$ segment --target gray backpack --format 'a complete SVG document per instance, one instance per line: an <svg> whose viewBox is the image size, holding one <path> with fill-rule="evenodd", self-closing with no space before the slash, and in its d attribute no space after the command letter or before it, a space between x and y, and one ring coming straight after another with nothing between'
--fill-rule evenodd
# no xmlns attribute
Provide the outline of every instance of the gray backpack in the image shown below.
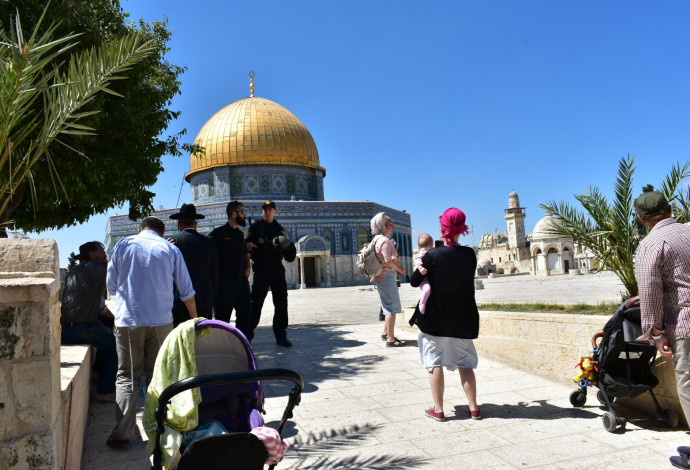
<svg viewBox="0 0 690 470"><path fill-rule="evenodd" d="M369 277L374 277L380 275L384 268L384 264L380 261L376 255L375 244L379 236L375 236L373 240L365 245L358 253L356 263L357 266L362 275Z"/></svg>

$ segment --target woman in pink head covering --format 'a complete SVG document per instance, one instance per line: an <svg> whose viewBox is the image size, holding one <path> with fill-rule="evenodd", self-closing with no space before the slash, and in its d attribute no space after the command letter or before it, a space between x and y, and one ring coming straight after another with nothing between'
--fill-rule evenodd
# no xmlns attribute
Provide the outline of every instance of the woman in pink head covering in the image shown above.
<svg viewBox="0 0 690 470"><path fill-rule="evenodd" d="M479 360L472 340L478 336L479 324L479 316L474 295L474 277L477 261L473 249L458 244L458 236L468 234L468 229L465 220L465 214L457 208L450 208L445 211L440 219L441 237L445 246L429 250L422 258L422 264L427 271L426 277L418 269L413 273L410 283L412 287L417 287L426 278L431 285L431 293L427 302L425 314L420 314L418 305L410 323L417 324L420 331L418 341L422 365L429 373L430 386L434 405L425 410L426 415L438 421L446 420L443 409L444 381L443 367L453 370L459 369L460 380L469 404L469 416L473 419L481 419L481 413L476 400L476 380L474 372Z"/></svg>

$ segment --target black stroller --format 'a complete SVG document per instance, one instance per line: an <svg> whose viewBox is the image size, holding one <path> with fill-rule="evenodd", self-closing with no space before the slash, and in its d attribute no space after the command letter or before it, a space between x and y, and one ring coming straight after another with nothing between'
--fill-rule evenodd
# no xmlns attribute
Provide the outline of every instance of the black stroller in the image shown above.
<svg viewBox="0 0 690 470"><path fill-rule="evenodd" d="M161 439L165 431L167 411L173 397L187 390L200 387L201 401L198 406L199 430L204 421L219 420L229 432L200 438L180 450L179 470L192 469L233 469L262 470L268 455L267 447L249 431L263 425L263 409L264 395L260 381L275 380L289 381L295 383L277 430L280 435L295 406L299 404L304 385L300 374L286 369L272 369L258 370L253 352L247 340L239 330L225 322L214 320L204 320L196 324L196 330L210 326L209 334L204 336L196 335L194 348L198 375L182 379L165 388L160 394L155 411L156 427L152 469L162 470Z"/></svg>
<svg viewBox="0 0 690 470"><path fill-rule="evenodd" d="M611 404L615 398L625 399L634 397L649 391L656 408L655 418L664 421L669 427L674 428L678 425L678 415L674 410L661 408L652 390L658 383L658 379L652 374L651 369L656 357L657 347L646 342L637 342L636 339L642 334L640 312L639 297L635 296L622 303L605 325L603 331L595 334L592 339L593 357L598 366L598 375L596 384L598 388L597 397L601 405L605 405L609 409L602 417L604 428L613 433L619 426L624 429L627 419L617 416ZM578 390L571 393L570 402L575 407L583 407L586 401L587 384L580 382ZM598 345L597 339L601 339Z"/></svg>

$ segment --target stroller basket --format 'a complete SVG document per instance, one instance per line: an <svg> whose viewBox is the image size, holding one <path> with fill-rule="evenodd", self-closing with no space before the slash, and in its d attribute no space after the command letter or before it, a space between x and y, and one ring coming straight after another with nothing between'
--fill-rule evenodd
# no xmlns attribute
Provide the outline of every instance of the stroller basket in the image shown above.
<svg viewBox="0 0 690 470"><path fill-rule="evenodd" d="M293 382L294 386L289 395L287 404L277 430L280 435L286 423L292 416L292 412L299 403L304 384L300 375L292 370L277 368L275 369L252 370L203 375L191 377L176 382L164 389L159 398L157 407L155 411L156 423L156 439L153 457L153 470L162 470L162 456L160 440L164 430L167 406L172 397L184 391L198 387L212 387L231 384L244 384L270 380L280 380ZM233 459L225 462L222 468L250 468L248 463L242 461L237 457L247 451L246 441L240 439L228 440L214 440L217 436L211 436L198 440L198 444L207 441L213 445L223 446L219 451L226 455L233 455ZM183 454L180 464L180 468L208 468L199 462L193 461ZM260 462L252 463L252 468L263 468L264 463L262 459ZM233 433L236 437L248 433ZM242 467L233 467L233 465L242 465ZM228 448L229 444L235 448Z"/></svg>

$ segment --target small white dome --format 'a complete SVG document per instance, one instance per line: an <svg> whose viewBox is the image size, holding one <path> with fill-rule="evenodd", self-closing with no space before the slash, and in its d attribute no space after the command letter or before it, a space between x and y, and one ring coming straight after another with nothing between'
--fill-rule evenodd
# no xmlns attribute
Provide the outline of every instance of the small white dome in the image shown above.
<svg viewBox="0 0 690 470"><path fill-rule="evenodd" d="M547 239L560 238L568 238L561 235L549 233L554 226L556 219L555 217L550 215L545 215L535 226L532 235L533 240Z"/></svg>
<svg viewBox="0 0 690 470"><path fill-rule="evenodd" d="M488 259L482 258L477 261L477 267L480 268L490 265L491 263Z"/></svg>

